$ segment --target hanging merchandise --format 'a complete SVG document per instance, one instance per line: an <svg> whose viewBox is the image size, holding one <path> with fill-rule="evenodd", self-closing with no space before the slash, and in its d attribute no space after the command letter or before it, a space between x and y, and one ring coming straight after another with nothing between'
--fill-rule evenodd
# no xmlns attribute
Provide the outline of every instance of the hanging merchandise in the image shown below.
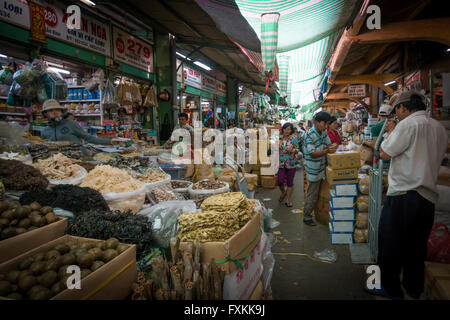
<svg viewBox="0 0 450 320"><path fill-rule="evenodd" d="M280 17L280 13L266 13L261 15L261 50L264 68L265 75L267 79L264 94L267 94L268 88L271 82L275 81L275 78L272 73L274 69L276 58L277 47L278 39L278 21Z"/></svg>
<svg viewBox="0 0 450 320"><path fill-rule="evenodd" d="M93 73L91 78L83 83L83 86L90 92L92 92L97 90L100 88L101 90L102 85L104 82L104 71L101 69L100 69Z"/></svg>
<svg viewBox="0 0 450 320"><path fill-rule="evenodd" d="M0 71L0 84L6 85L10 86L12 84L13 80L13 72L10 68L6 67L1 70Z"/></svg>
<svg viewBox="0 0 450 320"><path fill-rule="evenodd" d="M130 82L130 87L132 94L132 100L133 104L138 106L142 105L142 95L140 90L137 84L133 81Z"/></svg>
<svg viewBox="0 0 450 320"><path fill-rule="evenodd" d="M158 102L155 85L152 85L149 89L146 95L145 100L143 106L146 107L158 107Z"/></svg>
<svg viewBox="0 0 450 320"><path fill-rule="evenodd" d="M117 97L119 104L126 105L131 105L133 102L131 88L129 83L121 78L120 82L117 88Z"/></svg>
<svg viewBox="0 0 450 320"><path fill-rule="evenodd" d="M118 106L116 92L114 87L111 81L108 79L106 83L104 91L104 95L102 97L102 101L101 101L104 107L109 108Z"/></svg>

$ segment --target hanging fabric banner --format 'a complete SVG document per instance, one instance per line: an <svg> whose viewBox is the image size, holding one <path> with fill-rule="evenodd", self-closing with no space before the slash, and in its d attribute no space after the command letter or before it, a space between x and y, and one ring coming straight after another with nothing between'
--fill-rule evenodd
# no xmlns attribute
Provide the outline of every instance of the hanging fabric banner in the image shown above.
<svg viewBox="0 0 450 320"><path fill-rule="evenodd" d="M46 43L46 39L45 16L45 8L39 4L29 1L30 11L30 20L31 38L32 40L43 43ZM5 9L6 7L6 1L5 3Z"/></svg>
<svg viewBox="0 0 450 320"><path fill-rule="evenodd" d="M285 97L287 96L288 82L289 64L290 60L290 56L285 55L281 55L278 62L279 64L279 79L280 87L281 97Z"/></svg>
<svg viewBox="0 0 450 320"><path fill-rule="evenodd" d="M270 82L274 81L273 71L275 63L277 50L278 36L278 21L280 17L280 13L266 13L261 15L261 52L263 61L264 71L267 79L266 83L265 92L266 95Z"/></svg>
<svg viewBox="0 0 450 320"><path fill-rule="evenodd" d="M287 102L290 107L292 104L291 96L292 92L292 79L290 79L288 80L287 91Z"/></svg>

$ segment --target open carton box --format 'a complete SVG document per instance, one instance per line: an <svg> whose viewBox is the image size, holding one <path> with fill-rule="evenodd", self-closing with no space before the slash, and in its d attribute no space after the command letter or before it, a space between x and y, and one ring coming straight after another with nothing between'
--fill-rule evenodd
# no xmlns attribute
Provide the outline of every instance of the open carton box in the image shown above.
<svg viewBox="0 0 450 320"><path fill-rule="evenodd" d="M50 299L52 300L121 300L127 297L132 291L132 284L137 280L136 251L136 245L129 245L129 248L115 258L104 265L81 280L81 289L65 290ZM0 274L5 274L15 269L19 262L23 259L40 252L49 250L56 245L61 243L65 243L71 239L76 239L84 241L97 242L101 240L64 235L64 236L40 246L0 265ZM10 300L0 296L0 300Z"/></svg>
<svg viewBox="0 0 450 320"><path fill-rule="evenodd" d="M0 263L5 262L30 250L64 235L67 225L67 218L62 218L58 217L58 220L52 223L37 229L0 241Z"/></svg>
<svg viewBox="0 0 450 320"><path fill-rule="evenodd" d="M253 250L260 242L262 233L263 219L263 215L258 211L249 222L231 238L224 242L206 242L201 244L201 252L200 257L201 263L209 263L213 257L216 263L226 261L227 253L233 259L244 257L250 254ZM219 265L227 274L231 273L238 269L238 268L234 262L230 261ZM184 250L186 246L186 242L180 242L180 250Z"/></svg>

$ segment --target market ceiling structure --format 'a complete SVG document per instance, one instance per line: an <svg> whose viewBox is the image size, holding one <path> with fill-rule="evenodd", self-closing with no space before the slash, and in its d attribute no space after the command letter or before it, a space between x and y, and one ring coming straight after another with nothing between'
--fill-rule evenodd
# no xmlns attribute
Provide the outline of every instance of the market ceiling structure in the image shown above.
<svg viewBox="0 0 450 320"><path fill-rule="evenodd" d="M243 17L234 21L239 28L240 32L245 33L248 40L257 43L252 56L242 51L239 45L235 43L217 27L213 19L193 0L155 0L151 1L141 0L126 1L122 0L114 0L110 1L96 2L95 10L102 14L109 16L122 23L126 26L130 24L135 24L130 28L140 30L144 24L155 30L170 34L175 36L177 45L182 48L184 56L194 51L190 57L197 60L234 78L257 91L264 90L265 82L258 64L261 59L259 44L259 40ZM271 93L275 92L276 88L272 86Z"/></svg>
<svg viewBox="0 0 450 320"><path fill-rule="evenodd" d="M371 89L368 95L372 107L378 99L377 92L374 88L379 88L386 94L392 94L395 88L395 84L385 85L427 65L431 62L450 58L447 50L450 45L450 21L448 11L444 10L438 1L424 0L399 0L395 1L379 0L366 0L353 22L351 27L344 32L329 63L330 71L328 93L325 98L324 109L344 112L348 110L351 104L364 104L363 99L348 98L347 88L348 84L368 84ZM365 9L370 5L377 5L381 10L381 30L369 30L365 24L366 18ZM422 83L427 83L427 79L423 79ZM422 74L422 79L428 75ZM377 110L371 110L374 114Z"/></svg>
<svg viewBox="0 0 450 320"><path fill-rule="evenodd" d="M276 12L280 14L278 25L278 39L277 58L279 62L287 56L289 57L288 77L289 81L287 91L291 91L290 100L291 106L300 105L303 112L311 112L320 107L320 102L316 102L314 91L320 84L324 77L326 65L343 31L353 19L363 2L358 0L278 0L196 0L199 5L212 16L217 17L219 12L226 12L230 19L224 20L214 19L220 28L231 38L242 46L249 50L255 50L257 45L256 41L251 41L244 32L236 32L236 27L232 22L242 15L247 21L258 37L260 37L261 29L261 15L265 13Z"/></svg>

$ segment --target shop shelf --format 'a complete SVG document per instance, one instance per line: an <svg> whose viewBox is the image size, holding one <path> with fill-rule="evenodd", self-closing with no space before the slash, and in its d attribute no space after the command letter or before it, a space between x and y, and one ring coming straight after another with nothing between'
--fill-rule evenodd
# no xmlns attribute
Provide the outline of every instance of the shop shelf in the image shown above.
<svg viewBox="0 0 450 320"><path fill-rule="evenodd" d="M76 102L74 103L79 102L100 102L100 99L87 99L83 100L64 100L59 102L62 103L67 103Z"/></svg>
<svg viewBox="0 0 450 320"><path fill-rule="evenodd" d="M24 113L20 113L6 112L0 112L0 115L5 115L20 116L25 116L28 114Z"/></svg>
<svg viewBox="0 0 450 320"><path fill-rule="evenodd" d="M102 115L100 114L75 114L75 116L86 117L90 117L94 116L99 117Z"/></svg>
<svg viewBox="0 0 450 320"><path fill-rule="evenodd" d="M0 99L4 99L5 100L9 98L6 96L0 96Z"/></svg>

